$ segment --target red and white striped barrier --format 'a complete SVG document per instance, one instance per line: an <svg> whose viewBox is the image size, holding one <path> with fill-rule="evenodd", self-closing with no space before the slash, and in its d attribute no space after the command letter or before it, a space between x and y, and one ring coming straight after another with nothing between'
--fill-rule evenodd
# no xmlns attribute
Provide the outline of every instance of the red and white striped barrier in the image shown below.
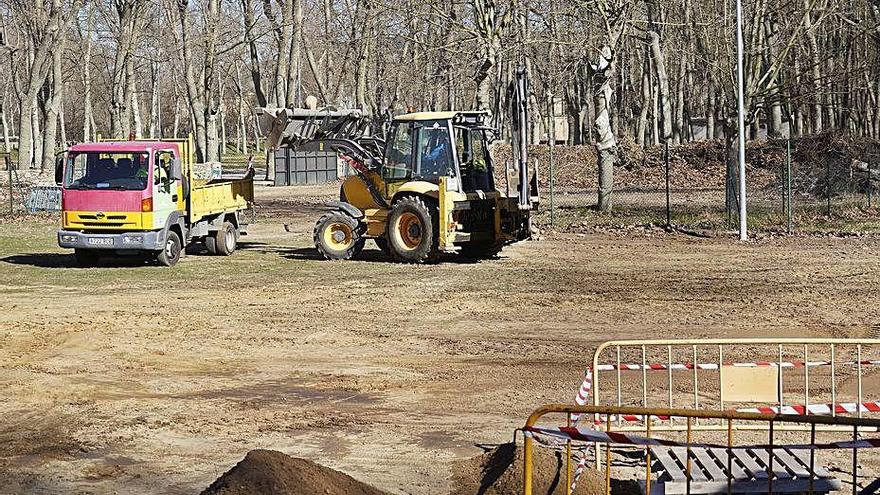
<svg viewBox="0 0 880 495"><path fill-rule="evenodd" d="M575 405L584 406L588 404L592 386L592 370L588 367L585 371L584 379L575 398ZM572 479L571 490L572 494L575 490L579 479L586 469L587 459L587 455L582 455L577 465ZM572 414L572 421L575 426L581 418L581 414Z"/></svg>
<svg viewBox="0 0 880 495"><path fill-rule="evenodd" d="M770 414L813 415L832 415L832 407L835 414L856 414L860 412L869 412L876 413L880 412L880 402L863 402L859 403L815 404L807 406L803 405L777 406L765 406L750 408L739 408L734 410L738 412ZM644 421L646 417L639 415L614 415L610 417L611 421L638 422ZM669 420L669 416L652 415L651 420ZM608 420L609 416L603 416L595 421L596 424L602 424Z"/></svg>
<svg viewBox="0 0 880 495"><path fill-rule="evenodd" d="M596 366L596 371L613 371L619 369L623 371L637 371L644 370L651 371L674 370L719 370L719 363L674 363L670 364L662 363L633 364L625 363L619 364L601 364ZM727 362L721 364L724 366L749 368L760 367L798 368L811 367L830 366L832 361L798 361L776 362L765 361L749 362ZM876 365L880 365L880 360L864 360L858 361L837 362L835 366Z"/></svg>
<svg viewBox="0 0 880 495"><path fill-rule="evenodd" d="M745 408L737 409L738 412L752 412L770 414L814 415L832 415L832 409L835 414L856 414L860 412L880 412L880 402L864 402L860 403L849 403L827 404L796 405L777 407L764 406L752 408Z"/></svg>
<svg viewBox="0 0 880 495"><path fill-rule="evenodd" d="M592 369L586 368L584 379L578 391L574 401L576 405L581 406L587 405L592 387ZM572 421L575 425L580 420L581 414L572 414Z"/></svg>
<svg viewBox="0 0 880 495"><path fill-rule="evenodd" d="M526 436L543 435L566 440L643 446L687 447L694 448L727 449L728 445L707 443L688 443L616 432L604 432L590 429L571 427L533 427L523 428ZM763 444L736 446L736 450L751 449L763 450L781 448L796 450L824 450L843 449L880 448L880 438L869 438L865 439L830 442L826 443L773 445Z"/></svg>

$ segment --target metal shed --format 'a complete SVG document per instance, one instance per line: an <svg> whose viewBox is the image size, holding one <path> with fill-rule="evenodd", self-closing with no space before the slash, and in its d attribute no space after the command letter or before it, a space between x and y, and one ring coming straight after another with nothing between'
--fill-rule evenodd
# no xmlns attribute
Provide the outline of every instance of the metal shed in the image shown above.
<svg viewBox="0 0 880 495"><path fill-rule="evenodd" d="M299 151L295 151L286 147L282 147L275 152L275 175L274 182L276 186L321 184L334 181L347 175L338 157L335 152Z"/></svg>

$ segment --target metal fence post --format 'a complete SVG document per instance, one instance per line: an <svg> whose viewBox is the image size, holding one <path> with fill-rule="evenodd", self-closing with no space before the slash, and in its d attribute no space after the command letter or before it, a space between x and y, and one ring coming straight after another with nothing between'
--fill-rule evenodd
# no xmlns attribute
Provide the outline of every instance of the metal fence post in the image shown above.
<svg viewBox="0 0 880 495"><path fill-rule="evenodd" d="M786 177L786 202L787 230L790 235L793 231L792 218L793 213L792 210L792 189L791 185L792 181L792 164L791 141L790 136L787 141Z"/></svg>
<svg viewBox="0 0 880 495"><path fill-rule="evenodd" d="M14 212L13 187L13 172L11 160L8 154L4 158L8 173L9 202L9 213L11 216Z"/></svg>
<svg viewBox="0 0 880 495"><path fill-rule="evenodd" d="M554 201L555 163L554 150L555 152L556 131L553 96L551 94L549 97L548 140L549 165L550 212L550 224L553 228L555 220L555 206Z"/></svg>
<svg viewBox="0 0 880 495"><path fill-rule="evenodd" d="M827 207L826 205L827 211L827 216L830 218L832 214L831 205L831 178L830 161L826 161L826 185Z"/></svg>
<svg viewBox="0 0 880 495"><path fill-rule="evenodd" d="M670 191L670 179L669 156L669 147L668 140L664 140L664 158L665 164L666 208L666 223L667 229L672 229L671 218Z"/></svg>

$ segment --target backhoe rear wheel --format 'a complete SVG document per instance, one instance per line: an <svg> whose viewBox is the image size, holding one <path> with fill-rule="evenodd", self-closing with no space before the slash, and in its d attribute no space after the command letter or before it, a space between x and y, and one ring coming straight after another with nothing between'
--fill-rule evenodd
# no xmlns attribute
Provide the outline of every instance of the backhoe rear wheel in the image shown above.
<svg viewBox="0 0 880 495"><path fill-rule="evenodd" d="M323 257L328 260L347 260L356 256L363 250L366 240L359 234L359 222L351 216L339 211L332 211L321 216L315 225L313 237L316 248Z"/></svg>
<svg viewBox="0 0 880 495"><path fill-rule="evenodd" d="M422 198L411 196L406 196L395 202L387 221L385 238L392 254L397 260L409 263L435 262L439 257L438 242L436 228L438 215L435 207L430 207Z"/></svg>

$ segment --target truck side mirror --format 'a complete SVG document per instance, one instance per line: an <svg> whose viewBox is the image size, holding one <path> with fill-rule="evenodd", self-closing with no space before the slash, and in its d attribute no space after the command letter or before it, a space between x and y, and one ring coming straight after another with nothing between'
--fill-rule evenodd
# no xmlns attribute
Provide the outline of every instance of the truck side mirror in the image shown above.
<svg viewBox="0 0 880 495"><path fill-rule="evenodd" d="M55 161L55 181L56 185L62 185L63 181L64 166L66 161L64 153L60 153L62 154L57 155Z"/></svg>
<svg viewBox="0 0 880 495"><path fill-rule="evenodd" d="M182 171L181 160L178 158L173 158L171 161L170 179L173 181L182 180Z"/></svg>

